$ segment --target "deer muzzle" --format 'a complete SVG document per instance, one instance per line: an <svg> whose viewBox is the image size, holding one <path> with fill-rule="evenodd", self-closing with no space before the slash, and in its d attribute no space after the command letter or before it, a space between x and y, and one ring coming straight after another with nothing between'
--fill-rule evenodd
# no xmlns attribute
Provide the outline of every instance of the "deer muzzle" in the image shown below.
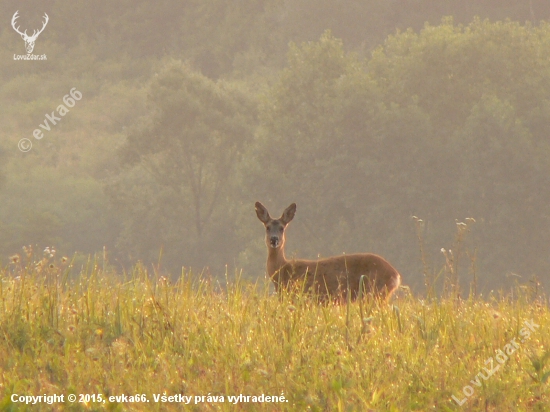
<svg viewBox="0 0 550 412"><path fill-rule="evenodd" d="M270 237L270 246L273 248L277 248L279 246L280 242L279 237L275 236L271 236L273 237Z"/></svg>

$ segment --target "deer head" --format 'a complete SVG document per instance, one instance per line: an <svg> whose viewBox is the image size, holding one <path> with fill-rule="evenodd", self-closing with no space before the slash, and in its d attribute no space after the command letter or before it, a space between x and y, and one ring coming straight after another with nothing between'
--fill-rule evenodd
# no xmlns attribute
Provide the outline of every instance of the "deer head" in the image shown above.
<svg viewBox="0 0 550 412"><path fill-rule="evenodd" d="M18 25L16 28L16 21L18 17L18 11L16 11L12 19L12 26L15 31L20 34L23 39L25 43L26 50L28 54L32 53L34 48L36 39L46 26L49 20L48 16L45 12L44 17L45 20L42 27L39 31L34 30L32 36L28 36L26 32L21 32Z"/></svg>
<svg viewBox="0 0 550 412"><path fill-rule="evenodd" d="M283 213L279 219L272 219L264 205L259 202L256 202L255 207L258 218L264 225L266 229L266 244L268 248L277 249L282 249L285 242L285 236L284 231L289 222L294 218L296 207L295 203L291 204Z"/></svg>

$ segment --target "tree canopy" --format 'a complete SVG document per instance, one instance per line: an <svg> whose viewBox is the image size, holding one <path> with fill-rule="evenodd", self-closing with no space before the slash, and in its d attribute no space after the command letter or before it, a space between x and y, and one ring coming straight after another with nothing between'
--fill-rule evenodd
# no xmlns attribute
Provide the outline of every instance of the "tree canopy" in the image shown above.
<svg viewBox="0 0 550 412"><path fill-rule="evenodd" d="M151 83L148 100L151 114L144 124L134 128L119 151L123 164L134 167L121 175L111 187L110 194L130 213L124 217L126 246L143 252L163 245L168 255L177 254L191 258L203 265L214 264L208 251L217 250L224 257L238 249L231 240L235 237L228 234L232 226L225 222L218 226L213 223L219 216L220 211L227 211L235 172L241 160L243 147L252 140L252 129L255 123L255 101L236 87L221 81L215 82L179 62L171 62L158 73ZM144 220L155 221L154 236L135 236L142 233L142 219L136 221L135 216L144 212L142 202L147 204ZM144 191L147 186L146 181L138 186L124 183L126 179L133 180L137 172L136 167L149 174L150 187ZM131 188L132 195L123 188Z"/></svg>
<svg viewBox="0 0 550 412"><path fill-rule="evenodd" d="M541 218L548 213L547 198L536 188L545 187L550 170L548 144L544 126L549 121L550 63L548 59L548 25L533 27L511 22L492 23L477 19L468 26L456 25L447 18L440 26L427 26L419 33L410 30L389 37L364 64L344 52L341 42L325 32L319 42L290 47L288 66L262 105L260 145L270 148L269 157L278 161L268 163L274 186L284 192L291 193L309 208L304 219L317 236L312 240L309 232L303 231L299 240L317 251L335 247L329 239L338 239L337 244L353 250L375 249L408 261L414 261L414 250L405 246L414 242L407 217L421 215L431 222L430 237L440 244L454 219L474 218L478 220L476 241L484 258L481 267L488 271L535 271L548 239L545 231L536 231ZM513 239L526 231L534 234L519 245ZM493 254L492 247L502 243L501 253ZM518 262L517 254L529 258ZM365 236L366 227L373 233Z"/></svg>

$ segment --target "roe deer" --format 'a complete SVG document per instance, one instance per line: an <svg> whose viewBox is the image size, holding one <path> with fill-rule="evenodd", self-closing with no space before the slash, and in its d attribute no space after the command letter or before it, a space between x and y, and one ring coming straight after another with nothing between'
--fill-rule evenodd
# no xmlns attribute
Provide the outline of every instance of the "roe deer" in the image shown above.
<svg viewBox="0 0 550 412"><path fill-rule="evenodd" d="M266 244L268 249L267 272L274 284L277 292L293 285L303 286L306 291L313 292L322 302L329 299L346 301L348 289L351 293L350 299L355 300L359 295L360 283L364 284L362 291L384 301L388 299L400 284L400 275L392 265L380 256L368 253L337 256L318 260L305 260L299 259L287 260L284 253L285 235L285 228L294 217L297 205L293 202L283 213L279 219L272 219L267 209L259 202L255 202L256 215L266 228Z"/></svg>

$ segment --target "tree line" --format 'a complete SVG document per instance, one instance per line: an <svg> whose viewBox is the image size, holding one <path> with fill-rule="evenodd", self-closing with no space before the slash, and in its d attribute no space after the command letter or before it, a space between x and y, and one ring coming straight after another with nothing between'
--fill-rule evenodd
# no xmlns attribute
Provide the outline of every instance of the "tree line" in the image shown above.
<svg viewBox="0 0 550 412"><path fill-rule="evenodd" d="M464 2L453 18L419 28L408 2L351 2L337 13L330 4L301 2L189 2L169 13L174 4L165 0L153 11L147 1L125 9L123 2L105 4L101 10L79 1L62 10L56 1L49 4L61 16L42 46L50 55L47 63L21 66L2 58L4 84L0 97L7 109L4 114L0 219L0 247L5 258L28 244L53 245L67 252L93 253L106 245L112 260L125 267L137 260L158 262L177 275L178 267L209 268L215 277L223 275L224 267L243 268L250 279L262 275L265 256L262 232L252 207L257 199L275 210L295 201L299 209L289 233L288 248L300 257L369 251L387 256L412 286L421 286L426 265L437 272L445 260L439 249L453 249L465 283L476 270L487 288L511 282L518 276L544 275L549 265L544 246L548 243L548 196L544 190L549 176L547 126L550 114L550 31L543 19L548 8L538 2L501 2L499 7L490 7L489 2ZM24 155L14 145L71 88L77 86L84 97L59 127ZM458 22L485 7L497 16L520 16L531 23L474 18L464 25ZM71 32L68 16L86 16L77 47L58 35ZM465 221L471 231L462 243L457 243L457 231ZM21 41L5 29L1 37L16 49ZM164 23L164 37L153 29L138 37L138 28L154 28ZM428 254L423 264L419 251L419 235ZM308 12L320 15L307 24L302 16ZM413 27L388 35L399 23ZM418 16L431 15L416 1ZM367 13L374 23L360 29ZM331 14L338 21L325 31ZM12 12L6 2L4 16Z"/></svg>

